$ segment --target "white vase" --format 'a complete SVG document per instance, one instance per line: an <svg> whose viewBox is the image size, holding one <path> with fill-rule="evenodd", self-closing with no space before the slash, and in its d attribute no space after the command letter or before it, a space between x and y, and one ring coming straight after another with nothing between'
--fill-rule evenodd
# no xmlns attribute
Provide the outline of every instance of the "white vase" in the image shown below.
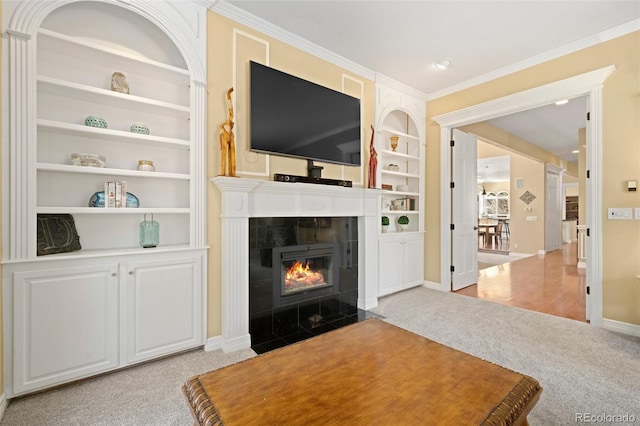
<svg viewBox="0 0 640 426"><path fill-rule="evenodd" d="M398 224L399 229L402 231L406 231L408 228L408 224Z"/></svg>
<svg viewBox="0 0 640 426"><path fill-rule="evenodd" d="M389 225L381 225L381 231L382 233L386 233L388 231Z"/></svg>

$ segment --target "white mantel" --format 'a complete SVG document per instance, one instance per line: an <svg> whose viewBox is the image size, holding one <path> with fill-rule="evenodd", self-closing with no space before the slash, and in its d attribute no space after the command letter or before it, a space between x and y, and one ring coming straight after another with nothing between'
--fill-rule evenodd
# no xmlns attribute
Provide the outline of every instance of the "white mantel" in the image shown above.
<svg viewBox="0 0 640 426"><path fill-rule="evenodd" d="M358 217L358 308L368 310L378 306L378 263L377 243L379 212L378 194L377 190L302 183L291 183L232 177L218 176L211 180L222 193L221 215L222 321L222 350L229 352L250 347L249 322L249 217Z"/></svg>

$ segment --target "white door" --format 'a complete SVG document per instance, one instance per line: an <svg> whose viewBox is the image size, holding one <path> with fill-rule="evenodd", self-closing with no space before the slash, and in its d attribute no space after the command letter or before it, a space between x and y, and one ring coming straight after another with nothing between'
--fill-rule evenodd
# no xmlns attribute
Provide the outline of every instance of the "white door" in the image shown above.
<svg viewBox="0 0 640 426"><path fill-rule="evenodd" d="M562 181L562 177L563 169L557 167L547 163L545 177L545 229L546 233L545 238L545 251L548 252L555 250L560 249L562 244Z"/></svg>
<svg viewBox="0 0 640 426"><path fill-rule="evenodd" d="M476 283L478 274L477 263L478 236L477 231L478 216L477 187L477 136L453 129L452 166L452 205L451 222L454 228L451 232L452 246L452 272L451 287L453 291L463 288Z"/></svg>

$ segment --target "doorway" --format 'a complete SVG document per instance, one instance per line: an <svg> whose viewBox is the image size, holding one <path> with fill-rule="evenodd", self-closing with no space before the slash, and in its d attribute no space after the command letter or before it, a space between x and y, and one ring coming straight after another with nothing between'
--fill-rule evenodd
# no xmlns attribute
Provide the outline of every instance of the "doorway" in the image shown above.
<svg viewBox="0 0 640 426"><path fill-rule="evenodd" d="M452 129L466 125L483 121L511 113L534 108L551 103L560 98L571 98L588 95L588 108L591 118L587 125L586 152L586 167L591 173L591 178L587 182L587 198L586 202L587 226L591 232L586 244L587 258L591 260L587 263L587 279L586 286L590 291L587 301L587 319L597 326L602 326L602 277L601 240L602 218L600 209L602 189L601 175L602 127L602 85L615 68L611 66L566 79L442 115L432 118L441 128L441 151L441 182L448 182L451 174L451 153L447 148L450 143ZM441 275L440 290L450 292L452 284L451 268L452 264L451 213L452 205L451 192L443 186L440 191L441 197L440 245L441 249Z"/></svg>

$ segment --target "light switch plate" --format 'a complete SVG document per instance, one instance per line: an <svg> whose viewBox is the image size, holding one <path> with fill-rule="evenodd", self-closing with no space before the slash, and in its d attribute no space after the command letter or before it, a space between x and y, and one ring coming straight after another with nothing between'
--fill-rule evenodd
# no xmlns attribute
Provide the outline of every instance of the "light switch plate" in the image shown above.
<svg viewBox="0 0 640 426"><path fill-rule="evenodd" d="M632 218L632 208L608 208L608 219L613 220L631 220Z"/></svg>

